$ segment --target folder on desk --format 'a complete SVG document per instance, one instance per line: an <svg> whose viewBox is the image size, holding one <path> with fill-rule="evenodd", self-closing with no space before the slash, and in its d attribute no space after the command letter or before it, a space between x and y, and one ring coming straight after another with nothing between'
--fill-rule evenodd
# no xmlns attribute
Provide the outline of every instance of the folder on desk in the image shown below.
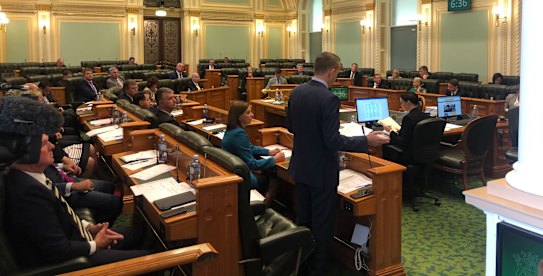
<svg viewBox="0 0 543 276"><path fill-rule="evenodd" d="M383 126L387 126L391 127L392 131L399 133L401 127L395 120L390 117L387 117L387 118L380 120L377 122Z"/></svg>

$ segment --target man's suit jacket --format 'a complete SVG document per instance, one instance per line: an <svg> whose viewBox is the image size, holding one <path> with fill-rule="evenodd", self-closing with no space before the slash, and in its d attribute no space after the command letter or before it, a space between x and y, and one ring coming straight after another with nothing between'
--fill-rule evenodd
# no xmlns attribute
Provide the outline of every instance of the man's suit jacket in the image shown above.
<svg viewBox="0 0 543 276"><path fill-rule="evenodd" d="M117 87L121 87L123 86L119 84L117 80L110 77L106 81L106 87L108 88ZM125 81L123 77L121 76L117 77L124 83Z"/></svg>
<svg viewBox="0 0 543 276"><path fill-rule="evenodd" d="M353 79L353 85L356 86L362 86L362 74L360 72L356 71L354 76ZM346 78L350 78L351 76L351 71L348 71L345 76Z"/></svg>
<svg viewBox="0 0 543 276"><path fill-rule="evenodd" d="M311 76L311 73L306 71L302 71L302 73L300 74L297 70L294 74L294 75L304 75Z"/></svg>
<svg viewBox="0 0 543 276"><path fill-rule="evenodd" d="M74 99L78 102L84 102L93 101L97 99L97 95L89 84L85 79L84 79L79 82L79 83L75 92ZM98 93L98 88L97 84L93 81L92 82L97 90Z"/></svg>
<svg viewBox="0 0 543 276"><path fill-rule="evenodd" d="M120 93L118 97L118 99L124 99L128 101L128 102L134 104L138 104L133 102L133 98L130 98L124 91Z"/></svg>
<svg viewBox="0 0 543 276"><path fill-rule="evenodd" d="M170 123L180 127L181 128L185 130L189 130L187 126L184 124L179 124L172 115L167 113L167 112L159 110L160 109L157 108L150 110L156 115L157 119L157 124L155 125L151 125L151 128L157 128L160 124L165 123Z"/></svg>
<svg viewBox="0 0 543 276"><path fill-rule="evenodd" d="M171 79L178 79L178 75L176 70L175 69L172 73L171 72L169 76L170 78ZM182 73L181 71L182 78L188 77L187 76L187 74L184 70Z"/></svg>
<svg viewBox="0 0 543 276"><path fill-rule="evenodd" d="M517 101L517 94L515 93L511 93L513 94L508 94L505 99L507 106L507 108L511 108L515 106L515 102Z"/></svg>
<svg viewBox="0 0 543 276"><path fill-rule="evenodd" d="M463 97L465 93L464 92L463 90L459 89L458 89L456 93L456 96L460 96ZM446 96L451 96L451 93L447 88L446 92Z"/></svg>
<svg viewBox="0 0 543 276"><path fill-rule="evenodd" d="M399 145L403 152L402 159L408 162L411 158L412 154L410 149L411 147L412 139L415 127L419 122L430 117L428 114L421 111L417 108L411 110L408 114L403 117L402 122L401 128L399 134L391 131L390 135L391 143L389 144Z"/></svg>
<svg viewBox="0 0 543 276"><path fill-rule="evenodd" d="M375 88L388 89L390 88L385 84L386 83L382 80L380 84L376 87ZM368 83L368 87L374 88L374 86L375 84L372 80L371 84L369 81Z"/></svg>
<svg viewBox="0 0 543 276"><path fill-rule="evenodd" d="M5 224L8 238L15 253L15 257L20 266L34 266L61 262L80 256L88 256L90 251L90 244L81 238L79 230L62 204L46 186L20 170L12 169L6 177L6 219Z"/></svg>
<svg viewBox="0 0 543 276"><path fill-rule="evenodd" d="M366 137L346 137L339 134L339 114L340 100L323 84L313 79L308 82L297 87L291 93L287 110L288 128L294 135L293 153L290 162L289 171L294 180L311 186L322 187L326 185L338 185L339 180L338 171L339 173L338 151L362 152L368 149Z"/></svg>
<svg viewBox="0 0 543 276"><path fill-rule="evenodd" d="M285 77L281 76L279 77L279 81L277 81L277 79L275 76L269 79L267 84L265 88L268 89L270 89L272 84L286 84L288 83Z"/></svg>
<svg viewBox="0 0 543 276"><path fill-rule="evenodd" d="M181 90L184 91L188 91L190 88L190 91L197 91L198 89L197 90L196 86L193 81L187 81L183 86ZM201 90L202 89L204 88L204 87L202 83L200 81L198 84Z"/></svg>

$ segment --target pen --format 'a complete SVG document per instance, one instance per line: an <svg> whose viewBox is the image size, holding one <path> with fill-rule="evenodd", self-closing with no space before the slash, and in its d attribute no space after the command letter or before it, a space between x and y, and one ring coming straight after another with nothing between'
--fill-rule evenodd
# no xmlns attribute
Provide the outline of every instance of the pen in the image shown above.
<svg viewBox="0 0 543 276"><path fill-rule="evenodd" d="M149 160L154 158L146 158L144 159L139 159L127 162L124 164L136 164L148 161Z"/></svg>

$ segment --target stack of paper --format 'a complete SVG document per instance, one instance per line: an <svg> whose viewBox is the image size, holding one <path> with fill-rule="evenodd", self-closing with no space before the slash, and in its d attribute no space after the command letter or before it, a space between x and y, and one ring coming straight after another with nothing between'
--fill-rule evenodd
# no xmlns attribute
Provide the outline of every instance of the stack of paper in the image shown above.
<svg viewBox="0 0 543 276"><path fill-rule="evenodd" d="M174 110L170 113L175 117L182 115L183 115L183 110L181 109L177 110Z"/></svg>
<svg viewBox="0 0 543 276"><path fill-rule="evenodd" d="M391 127L392 131L399 133L401 127L395 120L390 117L387 117L387 118L380 120L377 122L383 126L387 126Z"/></svg>
<svg viewBox="0 0 543 276"><path fill-rule="evenodd" d="M166 173L176 168L175 166L168 165L164 164L161 164L157 165L139 172L131 175L131 177L137 178L145 181L155 177L164 173Z"/></svg>
<svg viewBox="0 0 543 276"><path fill-rule="evenodd" d="M213 132L217 131L221 131L225 129L226 129L227 126L226 125L221 123L222 124L216 124L208 126L203 127L204 130L207 131Z"/></svg>
<svg viewBox="0 0 543 276"><path fill-rule="evenodd" d="M97 136L105 142L123 139L123 129L119 127L107 132L104 132L97 135Z"/></svg>
<svg viewBox="0 0 543 276"><path fill-rule="evenodd" d="M139 160L148 159L156 159L156 150L146 150L148 151L143 151L136 153L124 156L120 158L123 162L127 163Z"/></svg>
<svg viewBox="0 0 543 276"><path fill-rule="evenodd" d="M447 123L445 127L445 131L452 130L452 129L461 128L462 126L450 123Z"/></svg>
<svg viewBox="0 0 543 276"><path fill-rule="evenodd" d="M349 169L344 170L340 171L338 191L345 194L367 186L372 184L372 179L368 177L363 174Z"/></svg>
<svg viewBox="0 0 543 276"><path fill-rule="evenodd" d="M284 153L286 161L287 160L289 160L291 158L292 154L292 150L282 145L278 144L272 144L274 145L269 145L264 147L269 150L279 149ZM272 156L262 156L262 158L270 158L274 156Z"/></svg>
<svg viewBox="0 0 543 276"><path fill-rule="evenodd" d="M112 119L110 118L104 118L106 119L101 119L90 121L89 124L93 126L97 126L106 125L112 123Z"/></svg>
<svg viewBox="0 0 543 276"><path fill-rule="evenodd" d="M203 124L203 123L205 119L199 119L201 120L196 120L188 122L187 124L192 125L196 125Z"/></svg>
<svg viewBox="0 0 543 276"><path fill-rule="evenodd" d="M364 133L368 134L369 133L373 131L371 129L364 126L362 126L356 123L345 123L340 125L340 129L339 130L340 134L349 137L360 136L364 136ZM364 128L364 132L363 133L362 128Z"/></svg>
<svg viewBox="0 0 543 276"><path fill-rule="evenodd" d="M110 126L94 129L90 131L89 131L85 134L88 135L90 137L96 136L98 134L107 132L112 131L116 129L121 128L117 125L113 125L111 126Z"/></svg>
<svg viewBox="0 0 543 276"><path fill-rule="evenodd" d="M138 196L142 195L146 197L150 202L154 202L156 200L168 197L174 195L189 191L195 193L194 189L189 186L188 184L183 182L178 183L174 178L171 177L158 180L137 185L130 186L134 196Z"/></svg>

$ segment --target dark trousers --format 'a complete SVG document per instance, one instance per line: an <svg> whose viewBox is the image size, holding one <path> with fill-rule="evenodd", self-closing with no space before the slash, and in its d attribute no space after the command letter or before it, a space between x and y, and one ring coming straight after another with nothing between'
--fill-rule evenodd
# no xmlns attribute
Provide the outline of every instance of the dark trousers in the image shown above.
<svg viewBox="0 0 543 276"><path fill-rule="evenodd" d="M122 199L114 195L115 185L110 181L91 179L95 190L86 192L74 191L68 199L70 206L74 208L89 208L95 211L95 217L97 222L109 222L110 227L114 222L121 212L123 206ZM83 180L73 176L74 181L78 182Z"/></svg>
<svg viewBox="0 0 543 276"><path fill-rule="evenodd" d="M89 256L89 260L92 266L96 266L133 258L147 255L153 253L153 252L146 250L133 250L136 248L141 248L142 244L143 233L142 229L133 228L127 227L116 227L111 229L124 236L124 239L122 240L116 245L110 249L104 249L96 252L93 255Z"/></svg>
<svg viewBox="0 0 543 276"><path fill-rule="evenodd" d="M296 182L297 202L297 225L306 226L311 229L313 235L316 243L315 249L309 258L305 268L301 273L309 275L324 275L326 266L327 254L332 237L335 221L336 208L338 199L337 192L337 188L334 184L322 187L316 187L302 183Z"/></svg>

